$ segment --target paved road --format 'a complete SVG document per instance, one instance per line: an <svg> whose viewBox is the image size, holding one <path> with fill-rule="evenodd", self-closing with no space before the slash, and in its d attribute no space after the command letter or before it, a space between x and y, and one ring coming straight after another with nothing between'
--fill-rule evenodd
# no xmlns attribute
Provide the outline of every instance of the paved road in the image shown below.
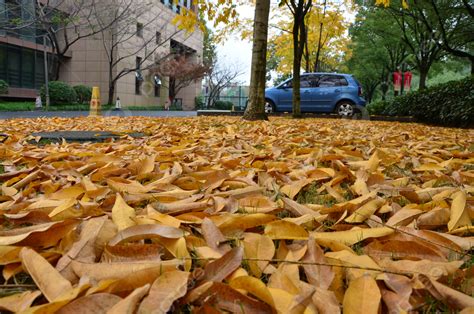
<svg viewBox="0 0 474 314"><path fill-rule="evenodd" d="M21 118L28 118L51 117L63 117L68 118L86 116L90 113L87 111L51 111L47 112L43 111L19 111L17 112L0 112L0 119ZM123 117L134 116L157 117L192 117L197 116L197 111L130 111L126 110L118 111L111 111L102 112L103 116L119 116Z"/></svg>

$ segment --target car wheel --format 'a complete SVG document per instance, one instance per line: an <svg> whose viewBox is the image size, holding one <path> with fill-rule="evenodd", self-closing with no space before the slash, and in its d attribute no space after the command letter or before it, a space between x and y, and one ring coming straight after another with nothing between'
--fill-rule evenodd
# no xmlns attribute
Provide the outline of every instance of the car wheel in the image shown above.
<svg viewBox="0 0 474 314"><path fill-rule="evenodd" d="M275 111L275 106L273 102L269 100L265 100L265 113L274 113Z"/></svg>
<svg viewBox="0 0 474 314"><path fill-rule="evenodd" d="M355 111L355 107L352 103L345 101L340 103L339 103L336 108L336 113L340 116L350 117L354 115Z"/></svg>

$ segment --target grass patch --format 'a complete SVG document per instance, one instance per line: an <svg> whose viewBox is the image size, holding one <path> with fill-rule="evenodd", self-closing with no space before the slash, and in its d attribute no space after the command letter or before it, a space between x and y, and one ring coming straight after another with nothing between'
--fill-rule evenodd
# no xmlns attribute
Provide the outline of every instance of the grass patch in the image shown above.
<svg viewBox="0 0 474 314"><path fill-rule="evenodd" d="M0 111L31 111L35 110L35 102L0 102ZM50 105L48 112L49 111L89 111L90 109L89 104L69 104L67 105ZM163 111L166 109L162 106L123 106L122 109L132 111ZM104 111L113 110L115 107L115 105L102 105L100 110ZM174 106L170 106L170 111L182 111L182 108ZM42 111L47 111L43 105Z"/></svg>
<svg viewBox="0 0 474 314"><path fill-rule="evenodd" d="M1 102L0 100L0 111L30 111L34 110L35 106L35 102Z"/></svg>

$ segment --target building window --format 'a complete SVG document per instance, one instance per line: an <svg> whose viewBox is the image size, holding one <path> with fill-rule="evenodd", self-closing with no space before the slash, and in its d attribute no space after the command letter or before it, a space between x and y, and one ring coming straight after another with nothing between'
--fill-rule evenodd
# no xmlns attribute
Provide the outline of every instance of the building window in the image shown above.
<svg viewBox="0 0 474 314"><path fill-rule="evenodd" d="M160 32L156 32L156 43L157 45L161 44L161 34Z"/></svg>
<svg viewBox="0 0 474 314"><path fill-rule="evenodd" d="M4 80L12 87L34 89L39 89L44 83L44 57L43 52L21 47L6 45L0 45L0 80ZM48 59L49 64L52 64L51 55L48 55Z"/></svg>
<svg viewBox="0 0 474 314"><path fill-rule="evenodd" d="M138 57L136 57L136 62L135 81L135 94L137 95L141 95L141 85L143 81L142 73L141 72L141 68L142 58Z"/></svg>
<svg viewBox="0 0 474 314"><path fill-rule="evenodd" d="M142 23L137 23L136 26L137 30L136 35L141 38L143 38L143 29L144 27Z"/></svg>

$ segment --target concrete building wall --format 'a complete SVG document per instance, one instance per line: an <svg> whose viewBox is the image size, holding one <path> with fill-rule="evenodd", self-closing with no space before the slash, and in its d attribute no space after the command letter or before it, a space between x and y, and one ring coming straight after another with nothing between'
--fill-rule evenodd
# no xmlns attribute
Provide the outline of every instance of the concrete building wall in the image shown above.
<svg viewBox="0 0 474 314"><path fill-rule="evenodd" d="M196 51L194 60L201 60L203 47L203 35L200 30L190 34L180 31L172 23L175 13L167 6L163 4L158 0L154 0L147 11L136 18L131 18L128 31L130 34L125 41L121 41L117 51L116 58L123 58L115 68L114 75L125 69L134 70L117 80L115 100L118 96L123 106L151 106L164 105L168 100L168 81L166 77L161 78L160 96L155 96L154 74L145 69L163 56L170 53L170 38ZM109 66L103 39L98 36L95 38L91 37L78 41L71 49L71 58L64 62L61 70L60 79L74 85L81 84L100 87L102 102L107 102L109 80L108 75ZM183 100L183 110L194 110L194 100L201 90L201 83L197 82L185 88L176 96ZM143 78L140 89L140 93L136 95L136 75L135 70L137 56L144 60L141 73ZM143 36L134 35L138 23L143 24ZM161 35L161 41L157 44L155 39L158 31ZM136 47L145 47L140 50Z"/></svg>

